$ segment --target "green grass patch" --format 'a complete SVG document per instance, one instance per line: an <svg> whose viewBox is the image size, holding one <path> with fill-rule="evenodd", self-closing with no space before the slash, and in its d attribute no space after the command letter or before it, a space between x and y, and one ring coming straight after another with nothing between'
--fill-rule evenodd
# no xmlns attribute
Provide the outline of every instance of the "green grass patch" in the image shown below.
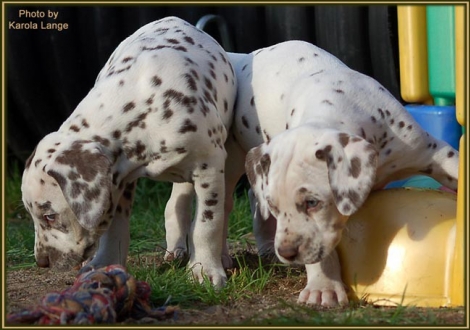
<svg viewBox="0 0 470 330"><path fill-rule="evenodd" d="M129 271L139 280L148 282L152 288L151 295L152 302L156 307L167 303L180 306L182 310L191 310L194 317L184 321L190 324L201 324L215 322L220 325L297 326L327 326L331 325L352 326L437 325L452 325L464 319L463 309L428 309L402 305L392 308L378 308L370 304L355 304L342 308L321 308L295 304L299 292L306 282L305 272L288 267L276 265L266 266L255 256L248 260L245 256L252 241L248 238L252 228L252 223L247 195L243 194L235 199L235 206L230 218L228 239L231 244L237 246L243 252L235 254L237 267L228 271L227 285L220 289L214 288L207 279L202 285L193 281L191 271L177 262L163 262L165 239L164 210L171 191L171 184L141 179L138 184L134 206L131 218L131 234ZM34 229L32 220L22 205L20 188L21 176L19 169L13 169L5 182L5 252L7 271L34 266ZM221 306L225 314L212 316L203 313L213 306Z"/></svg>

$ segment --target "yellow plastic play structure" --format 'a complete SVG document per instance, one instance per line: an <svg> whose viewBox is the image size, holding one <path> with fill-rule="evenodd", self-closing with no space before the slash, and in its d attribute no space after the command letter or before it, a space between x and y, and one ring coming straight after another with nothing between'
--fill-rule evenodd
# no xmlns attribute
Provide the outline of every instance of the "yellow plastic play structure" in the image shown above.
<svg viewBox="0 0 470 330"><path fill-rule="evenodd" d="M343 279L349 288L351 298L362 298L379 305L410 305L428 307L453 306L463 306L467 298L465 272L465 253L467 233L466 193L466 152L465 145L466 133L460 139L459 149L460 155L459 185L457 194L436 190L417 188L401 188L387 189L372 193L362 208L348 220L348 225L344 232L338 251L342 265ZM406 102L426 104L436 103L437 98L449 98L448 94L435 96L440 92L430 92L428 82L426 31L426 15L437 9L424 6L398 6L399 42L402 97ZM441 6L455 17L455 102L457 122L465 127L465 75L464 38L466 29L464 6Z"/></svg>

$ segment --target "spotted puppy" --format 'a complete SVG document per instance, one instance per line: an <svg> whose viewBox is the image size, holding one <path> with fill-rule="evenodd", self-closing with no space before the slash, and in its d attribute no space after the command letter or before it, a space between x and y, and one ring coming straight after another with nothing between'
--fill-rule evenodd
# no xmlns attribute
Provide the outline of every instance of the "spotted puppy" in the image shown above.
<svg viewBox="0 0 470 330"><path fill-rule="evenodd" d="M40 142L27 162L22 181L23 202L34 219L35 233L35 258L40 267L55 266L63 268L77 265L94 255L95 249L100 245L90 265L99 266L118 263L125 264L129 243L129 219L137 179L143 177L174 182L193 182L198 199L197 216L190 233L190 266L195 276L201 281L206 274L216 286L224 285L226 277L221 260L224 205L224 166L226 155L224 144L232 118L232 111L237 85L232 67L220 45L208 35L179 18L169 17L145 25L119 45L99 74L95 85L57 132L50 133Z"/></svg>
<svg viewBox="0 0 470 330"><path fill-rule="evenodd" d="M306 264L308 281L298 300L302 303L328 305L344 304L348 300L340 275L340 267L335 250L348 217L359 209L372 190L380 189L389 182L416 174L429 175L453 190L457 190L458 170L458 152L445 142L437 140L424 131L396 99L375 80L349 68L332 55L306 42L289 41L245 55L230 54L235 67L239 86L232 134L240 148L230 152L237 157L243 152L249 151L246 158L246 172L257 200L254 229L261 254L274 251L281 261L288 264Z"/></svg>

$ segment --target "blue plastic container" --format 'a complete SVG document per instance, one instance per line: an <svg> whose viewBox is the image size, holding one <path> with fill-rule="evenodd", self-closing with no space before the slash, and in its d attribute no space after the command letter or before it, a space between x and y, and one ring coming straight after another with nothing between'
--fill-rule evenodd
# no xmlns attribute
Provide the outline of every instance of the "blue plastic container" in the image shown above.
<svg viewBox="0 0 470 330"><path fill-rule="evenodd" d="M434 137L445 141L458 150L459 146L459 141L462 133L462 129L456 119L455 106L416 105L406 105L405 107L408 111L421 126L424 129ZM414 176L408 179L393 182L387 185L386 188L407 187L415 187L437 189L442 185L430 177L418 175L420 176Z"/></svg>

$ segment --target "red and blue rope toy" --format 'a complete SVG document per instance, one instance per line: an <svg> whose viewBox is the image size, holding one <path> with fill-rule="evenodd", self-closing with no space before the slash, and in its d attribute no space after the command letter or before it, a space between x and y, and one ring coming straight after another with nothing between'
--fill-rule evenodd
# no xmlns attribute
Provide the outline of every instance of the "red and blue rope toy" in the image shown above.
<svg viewBox="0 0 470 330"><path fill-rule="evenodd" d="M19 312L7 315L7 324L14 324L63 325L72 324L79 325L121 322L129 318L140 319L147 317L163 320L174 317L178 307L174 306L163 306L159 308L151 308L149 303L151 290L149 284L143 281L138 281L126 271L125 267L118 265L113 265L93 270L78 275L73 285L61 292L55 292L46 294L39 305Z"/></svg>

